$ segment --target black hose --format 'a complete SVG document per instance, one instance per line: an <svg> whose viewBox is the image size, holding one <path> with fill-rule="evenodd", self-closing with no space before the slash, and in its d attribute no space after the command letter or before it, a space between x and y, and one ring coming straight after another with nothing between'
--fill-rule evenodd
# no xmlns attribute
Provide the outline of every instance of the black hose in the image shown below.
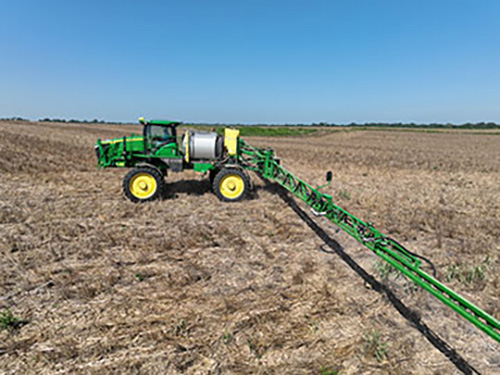
<svg viewBox="0 0 500 375"><path fill-rule="evenodd" d="M426 262L432 269L433 277L436 278L437 274L436 269L432 261L427 258L423 256L410 251L393 238L385 238L390 242L391 242L399 247L409 254Z"/></svg>

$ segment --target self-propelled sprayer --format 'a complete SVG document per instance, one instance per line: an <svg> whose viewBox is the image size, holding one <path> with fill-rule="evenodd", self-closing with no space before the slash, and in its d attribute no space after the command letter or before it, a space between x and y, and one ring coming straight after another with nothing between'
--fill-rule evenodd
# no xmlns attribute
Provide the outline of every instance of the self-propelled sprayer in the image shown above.
<svg viewBox="0 0 500 375"><path fill-rule="evenodd" d="M148 122L141 117L140 122L143 126L143 135L118 138L103 141L98 140L95 148L99 166L103 168L112 167L132 168L123 179L123 189L127 198L134 202L150 201L160 197L165 189L165 179L167 173L188 170L208 174L214 192L221 201L233 202L242 200L251 188L248 171L252 171L264 178L280 185L309 206L313 214L328 219L392 266L498 342L500 342L500 322L492 316L438 281L434 276L421 269L422 260L426 259L410 251L394 239L382 233L371 224L363 221L334 203L332 196L324 193L298 178L282 166L273 150L253 147L239 137L239 130L226 128L222 136L215 132L202 132L186 131L181 139L177 137L178 122L154 120ZM327 185L332 180L332 173L327 172Z"/></svg>

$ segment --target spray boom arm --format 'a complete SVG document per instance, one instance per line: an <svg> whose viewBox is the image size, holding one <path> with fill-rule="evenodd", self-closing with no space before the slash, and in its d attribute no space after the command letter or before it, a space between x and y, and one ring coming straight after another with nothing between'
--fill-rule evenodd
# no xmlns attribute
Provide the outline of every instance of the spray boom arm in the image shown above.
<svg viewBox="0 0 500 375"><path fill-rule="evenodd" d="M239 137L237 158L241 165L245 168L256 172L266 179L276 182L298 198L305 202L316 216L323 216L343 230L410 279L498 342L500 342L500 322L496 319L437 280L434 267L430 261L408 250L397 241L383 234L370 223L365 222L353 215L334 203L332 196L319 192L320 189L330 184L332 177L331 172L327 172L327 184L315 188L295 176L281 165L279 159L275 158L273 150L252 147ZM433 276L419 268L423 260L430 264L433 269Z"/></svg>

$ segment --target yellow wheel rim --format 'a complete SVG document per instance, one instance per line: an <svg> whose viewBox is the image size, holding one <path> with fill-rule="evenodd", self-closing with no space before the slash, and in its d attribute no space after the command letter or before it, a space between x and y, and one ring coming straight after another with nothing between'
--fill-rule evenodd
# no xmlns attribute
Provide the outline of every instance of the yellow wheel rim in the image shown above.
<svg viewBox="0 0 500 375"><path fill-rule="evenodd" d="M157 188L157 183L154 177L147 173L139 173L132 178L129 185L130 191L133 195L139 199L146 199L152 196L156 192Z"/></svg>
<svg viewBox="0 0 500 375"><path fill-rule="evenodd" d="M226 198L230 199L234 199L240 197L244 191L245 185L243 179L238 175L228 175L223 177L219 184L221 194Z"/></svg>

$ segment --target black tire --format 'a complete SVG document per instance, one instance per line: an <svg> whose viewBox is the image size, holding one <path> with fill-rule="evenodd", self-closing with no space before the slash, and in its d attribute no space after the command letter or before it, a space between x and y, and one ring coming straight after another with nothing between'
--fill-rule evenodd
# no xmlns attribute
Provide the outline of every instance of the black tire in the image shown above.
<svg viewBox="0 0 500 375"><path fill-rule="evenodd" d="M122 186L125 196L134 203L152 201L161 197L166 188L165 180L162 174L154 168L142 167L131 169L124 178ZM140 182L147 185L141 189L141 185L137 186Z"/></svg>
<svg viewBox="0 0 500 375"><path fill-rule="evenodd" d="M219 169L212 169L214 170L210 170L209 173L208 178L209 176L210 187L213 192L214 190L213 191L214 182L215 178L218 173L219 173Z"/></svg>
<svg viewBox="0 0 500 375"><path fill-rule="evenodd" d="M246 197L250 188L249 178L247 176L242 170L234 168L227 168L219 171L214 178L212 186L214 192L218 198L220 200L224 202L235 202L240 201ZM232 189L230 182L234 183L235 187Z"/></svg>

